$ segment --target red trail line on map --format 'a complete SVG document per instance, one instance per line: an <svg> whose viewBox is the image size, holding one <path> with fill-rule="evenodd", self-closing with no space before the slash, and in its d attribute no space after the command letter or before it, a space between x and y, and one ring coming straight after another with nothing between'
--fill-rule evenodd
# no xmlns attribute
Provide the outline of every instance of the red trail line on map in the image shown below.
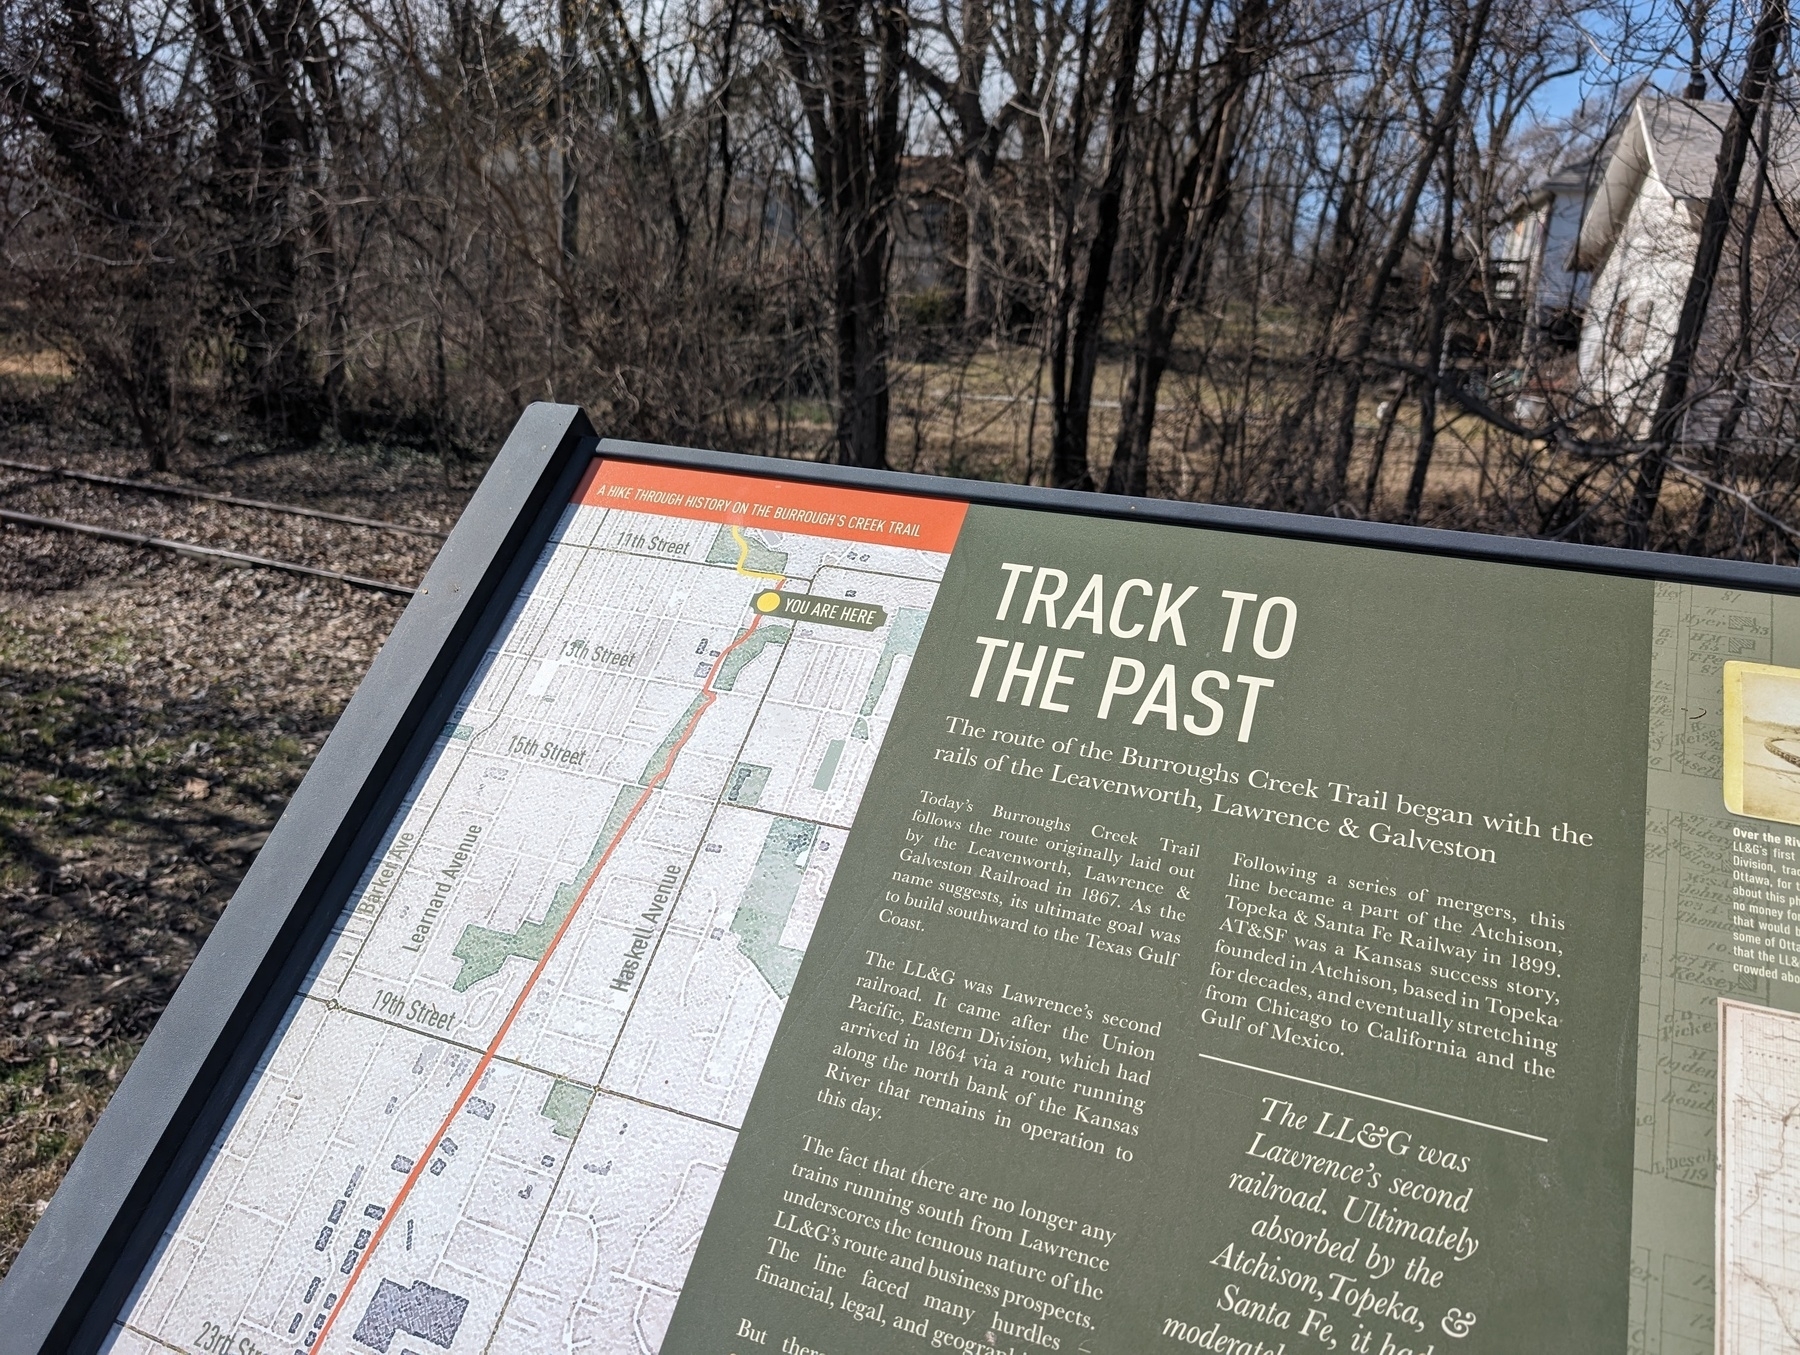
<svg viewBox="0 0 1800 1355"><path fill-rule="evenodd" d="M345 1285L337 1303L319 1333L313 1349L321 1355L337 1317L347 1309L350 1296L428 1164L433 1148L442 1141L497 1055L502 1044L573 921L618 846L653 793L667 780L679 754L719 695L712 686L727 658L753 635L763 618L755 613L749 626L718 655L701 689L706 701L695 711L658 772L640 794L582 886L573 904L525 983L466 1084L434 1134L422 1150Z"/></svg>

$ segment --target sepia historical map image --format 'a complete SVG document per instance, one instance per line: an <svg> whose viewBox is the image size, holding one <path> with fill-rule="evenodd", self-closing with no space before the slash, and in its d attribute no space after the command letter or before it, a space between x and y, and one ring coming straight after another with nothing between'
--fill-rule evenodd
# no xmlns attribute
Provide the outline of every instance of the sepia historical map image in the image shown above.
<svg viewBox="0 0 1800 1355"><path fill-rule="evenodd" d="M1719 1294L1717 1333L1719 1355L1744 1355L1800 1348L1800 1015L1749 1004L1722 1001L1719 1005L1720 1047L1718 1240Z"/></svg>

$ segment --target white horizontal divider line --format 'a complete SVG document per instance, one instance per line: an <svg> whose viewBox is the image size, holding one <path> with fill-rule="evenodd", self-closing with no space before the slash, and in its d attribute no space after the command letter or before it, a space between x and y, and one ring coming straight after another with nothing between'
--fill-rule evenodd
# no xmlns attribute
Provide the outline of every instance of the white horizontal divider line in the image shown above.
<svg viewBox="0 0 1800 1355"><path fill-rule="evenodd" d="M1204 1053L1197 1053L1198 1058L1346 1094L1478 1127L1540 1143L1548 1143L1548 1138L1535 1134L1369 1093Z"/></svg>

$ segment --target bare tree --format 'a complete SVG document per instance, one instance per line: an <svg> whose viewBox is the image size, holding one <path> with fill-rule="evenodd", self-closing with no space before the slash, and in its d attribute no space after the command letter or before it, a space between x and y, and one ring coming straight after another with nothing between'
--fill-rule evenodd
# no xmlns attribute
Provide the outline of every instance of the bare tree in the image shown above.
<svg viewBox="0 0 1800 1355"><path fill-rule="evenodd" d="M580 399L617 432L793 455L1198 497L1603 541L1800 560L1800 113L1779 68L1789 18L1781 0L1738 14L1706 0L1650 0L1622 20L1609 0L1312 0L667 0L524 0L501 8L466 0L16 0L0 12L0 327L68 356L72 398L130 425L154 466L172 464L190 427L248 425L267 438L401 436L458 453L482 445L530 398ZM1544 302L1548 219L1532 185L1584 153L1601 169L1652 107L1719 141L1710 186L1681 188L1699 220L1671 217L1657 259L1595 245L1611 292ZM1574 119L1547 119L1542 92L1600 46L1611 44Z"/></svg>
<svg viewBox="0 0 1800 1355"><path fill-rule="evenodd" d="M903 143L901 84L908 32L907 13L885 0L821 0L809 21L798 9L769 5L765 10L804 110L809 149L831 261L836 410L835 458L849 465L885 466L889 401L888 279L892 239L891 214L896 196Z"/></svg>
<svg viewBox="0 0 1800 1355"><path fill-rule="evenodd" d="M1093 394L1126 186L1131 129L1134 122L1139 59L1148 6L1147 0L1123 0L1111 13L1106 63L1090 70L1085 59L1092 30L1092 7L1083 26L1083 63L1068 132L1063 138L1061 276L1056 284L1057 300L1048 337L1053 425L1050 479L1058 487L1091 488L1094 482L1088 459L1088 440ZM1102 168L1093 204L1094 227L1085 252L1085 267L1078 295L1075 289L1075 225L1088 135L1089 81L1109 74L1111 89Z"/></svg>
<svg viewBox="0 0 1800 1355"><path fill-rule="evenodd" d="M1433 166L1461 117L1467 81L1486 36L1494 0L1476 0L1472 7L1451 10L1449 18L1453 36L1451 65L1439 98L1421 137L1421 146L1387 234L1386 244L1367 276L1357 324L1343 357L1344 376L1335 449L1324 499L1332 504L1342 497L1355 444L1356 422L1365 377L1364 365L1375 338L1375 331L1396 270L1409 243L1418 207Z"/></svg>
<svg viewBox="0 0 1800 1355"><path fill-rule="evenodd" d="M181 436L182 421L175 375L184 317L197 297L172 303L166 292L192 277L171 250L177 231L174 202L181 189L179 132L152 119L134 87L132 36L104 18L93 0L65 0L13 19L0 50L0 103L36 135L30 167L68 190L55 241L38 250L35 269L21 270L20 277L36 276L41 302L55 298L71 326L67 337L129 410L154 469L164 469Z"/></svg>
<svg viewBox="0 0 1800 1355"><path fill-rule="evenodd" d="M1734 98L1720 144L1712 189L1702 217L1693 267L1689 277L1645 451L1638 470L1625 523L1625 545L1641 549L1648 544L1650 522L1658 504L1669 465L1669 456L1688 408L1695 359L1727 240L1754 123L1768 90L1778 51L1789 30L1786 0L1764 0L1746 60L1743 81Z"/></svg>
<svg viewBox="0 0 1800 1355"><path fill-rule="evenodd" d="M1208 32L1218 20L1209 1L1193 22L1195 51L1184 63L1180 33L1172 60L1158 63L1165 71L1184 68L1191 72L1179 91L1170 80L1164 87L1165 116L1152 120L1160 133L1157 149L1145 153L1150 238L1142 315L1137 326L1114 451L1104 488L1111 493L1145 494L1159 391L1179 327L1190 305L1205 303L1195 292L1211 274L1212 251L1231 209L1239 162L1240 136L1256 75L1271 57L1269 29L1280 0L1245 0L1229 20L1218 54L1202 66Z"/></svg>

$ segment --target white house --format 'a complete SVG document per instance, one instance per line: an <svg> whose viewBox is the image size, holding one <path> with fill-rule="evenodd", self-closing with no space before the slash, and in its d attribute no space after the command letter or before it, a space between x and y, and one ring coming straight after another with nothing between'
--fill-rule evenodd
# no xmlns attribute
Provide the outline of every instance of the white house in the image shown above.
<svg viewBox="0 0 1800 1355"><path fill-rule="evenodd" d="M1574 268L1574 252L1597 167L1592 157L1568 161L1535 186L1516 203L1493 240L1492 257L1495 267L1494 295L1500 300L1517 302L1529 345L1544 337L1565 342L1577 332L1588 295L1591 276Z"/></svg>
<svg viewBox="0 0 1800 1355"><path fill-rule="evenodd" d="M1645 93L1636 100L1601 157L1603 166L1578 238L1573 263L1594 275L1578 352L1582 396L1631 435L1644 436L1657 402L1692 270L1705 206L1712 190L1729 104ZM1701 358L1720 353L1742 324L1768 341L1791 338L1800 319L1791 267L1780 262L1793 252L1776 226L1800 205L1800 126L1790 109L1778 109L1773 119L1766 158L1753 146L1737 188L1741 205L1761 180L1783 210L1764 209L1750 247L1751 311L1742 315L1737 275L1745 246L1738 231L1729 238L1701 339ZM1769 385L1761 368L1782 357L1760 344L1747 377L1753 388ZM1698 387L1693 394L1705 404L1710 393ZM1762 418L1752 407L1751 424Z"/></svg>
<svg viewBox="0 0 1800 1355"><path fill-rule="evenodd" d="M1640 437L1648 429L1694 260L1700 220L1711 191L1720 141L1731 106L1721 101L1701 101L1649 93L1637 97L1603 153L1602 168L1576 244L1574 262L1593 276L1579 351L1581 393L1592 405L1607 410L1620 426Z"/></svg>

